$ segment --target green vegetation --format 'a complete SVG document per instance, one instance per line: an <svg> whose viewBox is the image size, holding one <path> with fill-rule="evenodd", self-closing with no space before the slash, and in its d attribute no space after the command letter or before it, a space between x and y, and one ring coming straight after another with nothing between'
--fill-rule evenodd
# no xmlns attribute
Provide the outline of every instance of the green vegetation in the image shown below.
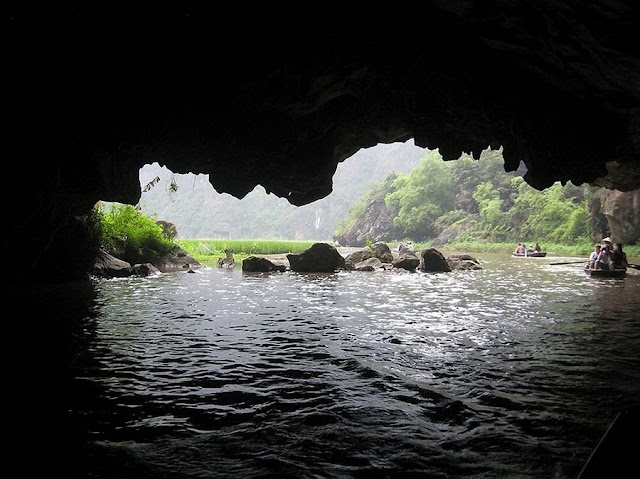
<svg viewBox="0 0 640 479"><path fill-rule="evenodd" d="M107 204L98 203L93 213L96 228L100 235L102 248L110 254L132 264L148 262L152 263L173 250L176 246L175 242L165 236L163 229L152 219L142 214L135 206L111 203Z"/></svg>
<svg viewBox="0 0 640 479"><path fill-rule="evenodd" d="M417 166L409 174L400 174L392 183L392 191L387 193L385 197L385 203L388 207L397 208L398 212L393 221L393 225L400 228L406 233L413 233L408 236L416 236L416 229L421 230L420 239L431 236L435 233L434 222L444 214L454 209L454 180L450 172L450 163L445 163L436 151L429 151Z"/></svg>
<svg viewBox="0 0 640 479"><path fill-rule="evenodd" d="M190 255L202 264L206 266L216 266L219 258L226 256L225 249L232 249L234 252L234 257L236 261L236 265L240 266L242 261L249 256L254 255L284 254L291 253L300 253L310 248L316 241L290 241L268 240L225 240L203 239L179 239L176 243Z"/></svg>
<svg viewBox="0 0 640 479"><path fill-rule="evenodd" d="M175 240L168 238L154 219L144 215L134 206L115 203L106 203L100 202L94 211L93 219L101 239L102 248L110 254L132 264L146 262L154 262L177 247L181 248L205 266L216 266L219 258L226 256L225 249L232 249L238 266L240 266L243 259L251 255L261 255L295 253L303 252L312 246L316 241L242 240L187 239Z"/></svg>
<svg viewBox="0 0 640 479"><path fill-rule="evenodd" d="M592 250L596 235L589 213L590 201L597 200L598 188L587 185L580 186L555 184L540 192L527 184L522 177L524 170L509 174L504 171L504 162L501 150L485 150L478 161L466 155L456 161L444 162L438 151L428 151L411 173L397 175L375 185L358 202L335 233L339 236L343 235L355 225L372 214L365 206L373 207L384 202L383 211L377 210L375 217L392 217L394 223L386 227L389 238L411 238L415 242L445 244L447 248L465 245L467 250L474 245L484 251L493 248L511 251L517 242L532 244L539 242L545 250L559 254L587 254ZM626 246L628 253L634 251L634 246Z"/></svg>

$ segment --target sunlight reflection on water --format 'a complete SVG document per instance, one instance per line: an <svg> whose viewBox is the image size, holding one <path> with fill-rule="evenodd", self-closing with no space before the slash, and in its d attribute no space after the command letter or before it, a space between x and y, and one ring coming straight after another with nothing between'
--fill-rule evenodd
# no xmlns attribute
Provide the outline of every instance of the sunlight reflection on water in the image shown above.
<svg viewBox="0 0 640 479"><path fill-rule="evenodd" d="M86 402L77 414L108 457L113 448L130 452L134 443L138 467L172 471L170 477L198 477L207 470L222 476L284 473L296 477L349 477L361 473L397 475L415 473L436 477L575 477L609 418L623 405L636 405L640 394L640 328L636 315L640 301L640 275L623 280L594 282L575 267L550 266L549 259L523 261L490 257L483 270L442 274L379 272L369 273L307 274L287 273L255 274L204 268L196 274L176 273L156 277L99 282L95 333L86 343L91 361L76 366L83 374L78 386ZM195 446L199 452L175 466L177 453ZM601 295L618 295L616 301L602 302Z"/></svg>

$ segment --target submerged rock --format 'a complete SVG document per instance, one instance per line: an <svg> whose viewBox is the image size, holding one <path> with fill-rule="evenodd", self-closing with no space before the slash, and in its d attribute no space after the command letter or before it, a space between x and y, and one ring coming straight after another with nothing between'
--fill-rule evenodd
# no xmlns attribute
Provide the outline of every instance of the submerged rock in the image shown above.
<svg viewBox="0 0 640 479"><path fill-rule="evenodd" d="M469 255L463 254L457 255L451 255L447 257L447 261L452 270L479 270L483 269L479 261L475 258Z"/></svg>

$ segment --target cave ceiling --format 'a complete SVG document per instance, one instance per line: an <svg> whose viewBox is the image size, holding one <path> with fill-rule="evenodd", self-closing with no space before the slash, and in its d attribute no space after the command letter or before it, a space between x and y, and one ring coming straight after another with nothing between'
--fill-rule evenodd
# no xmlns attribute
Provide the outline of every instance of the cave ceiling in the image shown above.
<svg viewBox="0 0 640 479"><path fill-rule="evenodd" d="M361 148L413 139L418 146L439 150L445 160L456 160L464 152L478 157L482 149L503 147L506 171L514 171L523 163L526 167L525 181L541 190L556 182L590 183L627 192L640 187L640 65L638 7L632 2L430 1L417 8L377 7L373 4L320 2L294 6L184 2L165 7L110 2L104 6L89 5L9 8L5 23L6 129L10 170L15 175L27 173L41 196L33 204L53 204L58 217L86 212L98 199L136 204L141 194L137 171L145 164L156 161L177 173L207 173L215 189L241 198L260 184L268 191L299 206L329 195L336 166Z"/></svg>

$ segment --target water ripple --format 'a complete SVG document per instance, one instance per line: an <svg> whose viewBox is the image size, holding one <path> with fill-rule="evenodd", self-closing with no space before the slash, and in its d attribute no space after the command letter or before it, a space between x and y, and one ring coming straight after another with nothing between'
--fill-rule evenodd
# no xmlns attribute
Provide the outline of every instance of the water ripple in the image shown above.
<svg viewBox="0 0 640 479"><path fill-rule="evenodd" d="M250 275L207 268L195 274L174 273L151 277L97 283L96 315L84 350L75 364L79 402L71 415L86 429L95 457L128 459L109 464L125 477L143 469L161 477L333 477L378 476L574 478L610 419L621 406L637 405L640 397L640 325L636 318L640 299L640 277L631 276L620 282L595 282L569 267L554 267L545 262L492 259L482 271L441 274L343 273ZM87 466L93 477L102 477L98 467ZM601 300L615 294L616 301Z"/></svg>

